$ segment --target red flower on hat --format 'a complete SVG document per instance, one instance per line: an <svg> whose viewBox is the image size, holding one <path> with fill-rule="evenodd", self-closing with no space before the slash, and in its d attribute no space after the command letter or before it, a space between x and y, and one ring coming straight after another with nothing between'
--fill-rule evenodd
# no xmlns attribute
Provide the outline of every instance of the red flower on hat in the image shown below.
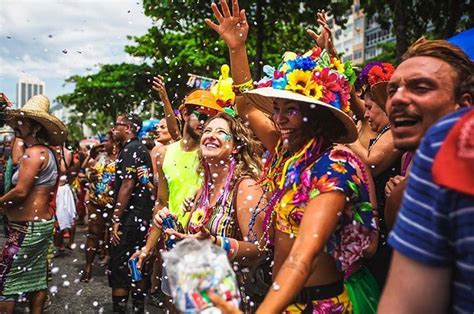
<svg viewBox="0 0 474 314"><path fill-rule="evenodd" d="M382 63L381 65L377 65L373 67L370 70L368 74L368 81L370 86L372 86L377 83L380 82L385 81L389 81L394 72L395 68L392 64L388 63Z"/></svg>

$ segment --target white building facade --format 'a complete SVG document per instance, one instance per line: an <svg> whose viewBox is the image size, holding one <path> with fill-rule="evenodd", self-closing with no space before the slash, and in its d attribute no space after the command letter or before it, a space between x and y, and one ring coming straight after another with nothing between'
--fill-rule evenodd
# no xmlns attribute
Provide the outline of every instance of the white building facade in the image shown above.
<svg viewBox="0 0 474 314"><path fill-rule="evenodd" d="M20 78L17 83L17 89L16 108L22 108L27 101L32 97L39 94L45 94L45 83L39 79L27 78Z"/></svg>

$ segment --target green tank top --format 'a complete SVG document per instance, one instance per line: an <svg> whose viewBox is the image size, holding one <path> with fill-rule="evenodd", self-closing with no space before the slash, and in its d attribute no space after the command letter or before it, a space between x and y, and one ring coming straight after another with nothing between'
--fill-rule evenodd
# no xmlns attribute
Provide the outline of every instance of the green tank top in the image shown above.
<svg viewBox="0 0 474 314"><path fill-rule="evenodd" d="M178 141L167 146L165 156L162 167L163 172L167 181L168 187L168 205L170 212L174 214L178 217L178 221L186 228L190 215L184 211L181 205L187 197L193 197L198 189L201 188L202 180L198 173L199 163L198 150L187 152L181 148L181 141Z"/></svg>

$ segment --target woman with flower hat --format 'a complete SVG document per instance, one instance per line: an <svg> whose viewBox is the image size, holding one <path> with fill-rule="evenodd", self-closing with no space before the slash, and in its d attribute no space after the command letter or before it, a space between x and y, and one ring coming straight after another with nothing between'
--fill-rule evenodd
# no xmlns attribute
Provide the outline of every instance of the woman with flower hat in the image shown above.
<svg viewBox="0 0 474 314"><path fill-rule="evenodd" d="M383 289L388 272L391 255L391 250L383 239L389 235L385 225L384 211L386 196L385 191L385 187L390 178L400 174L402 152L395 149L388 116L385 111L385 104L382 85L389 80L395 69L390 63L385 63L376 61L368 64L364 67L358 78L363 87L364 92L362 96L365 106L365 111L364 118L368 121L371 128L378 135L370 140L367 150L363 145L359 139L349 146L370 168L374 179L380 222L380 233L379 246L376 253L372 259L368 261L368 266L375 277L380 288Z"/></svg>
<svg viewBox="0 0 474 314"><path fill-rule="evenodd" d="M50 204L56 188L58 179L58 165L54 153L47 145L62 145L68 135L63 123L49 112L50 101L45 95L37 95L30 99L21 109L7 111L7 123L14 129L16 137L21 138L26 148L17 170L13 175L12 182L14 186L11 190L0 198L0 211L8 217L9 236L4 246L0 259L0 313L12 313L17 299L24 294L29 297L31 313L41 313L46 299L47 291L47 258L48 248L52 242L54 223L53 215Z"/></svg>
<svg viewBox="0 0 474 314"><path fill-rule="evenodd" d="M268 77L258 83L259 88L253 90L245 45L248 29L244 10L239 10L238 2L233 0L231 13L226 1L222 1L222 11L213 3L211 7L219 24L207 19L206 23L219 34L229 47L232 75L237 88L245 97L237 100L238 111L247 117L251 127L272 155L264 169L265 174L263 183L270 196L268 204L260 209L265 212L264 225L274 224L275 233L273 240L267 237L262 241L274 245L273 285L257 313L281 313L320 312L343 313L352 311L352 305L347 292L344 288L344 276L350 275L353 265L360 260L371 243L371 233L375 226L367 187L369 174L365 173L362 163L358 157L347 151L334 148L334 143L350 143L357 139L357 131L353 121L346 113L349 109L350 85L355 79L350 63L343 64L324 50L316 48L303 55L286 53L281 64L276 68L263 68Z"/></svg>

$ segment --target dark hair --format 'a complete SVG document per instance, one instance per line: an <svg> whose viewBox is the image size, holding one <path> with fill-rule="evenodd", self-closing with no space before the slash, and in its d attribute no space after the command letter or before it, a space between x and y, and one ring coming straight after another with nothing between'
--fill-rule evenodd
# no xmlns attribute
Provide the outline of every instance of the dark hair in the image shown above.
<svg viewBox="0 0 474 314"><path fill-rule="evenodd" d="M448 63L454 70L457 74L454 83L454 95L456 100L459 100L462 94L461 91L461 86L470 76L474 74L474 64L464 52L462 49L457 46L452 44L445 40L428 40L422 37L411 45L402 57L402 62L413 57L425 56L440 59Z"/></svg>
<svg viewBox="0 0 474 314"><path fill-rule="evenodd" d="M36 139L43 143L48 143L49 141L49 134L45 127L40 123L33 119L28 119L32 129L34 129L39 126L40 127L38 131L35 134Z"/></svg>
<svg viewBox="0 0 474 314"><path fill-rule="evenodd" d="M155 146L155 143L153 139L148 137L146 138L141 139L142 144L146 145L145 146L148 150L152 150Z"/></svg>
<svg viewBox="0 0 474 314"><path fill-rule="evenodd" d="M472 75L471 75L461 83L460 90L460 94L462 95L466 93L470 94L471 97L474 101L474 74Z"/></svg>
<svg viewBox="0 0 474 314"><path fill-rule="evenodd" d="M131 113L126 113L122 114L121 113L120 117L123 117L125 121L124 122L131 126L132 132L133 130L134 135L137 135L141 129L142 127L142 120L137 114Z"/></svg>
<svg viewBox="0 0 474 314"><path fill-rule="evenodd" d="M347 135L347 131L343 123L338 119L334 115L330 110L321 106L303 103L300 103L300 109L302 114L305 119L303 126L304 129L309 138L317 138L321 137L325 139L328 144L336 142L339 139Z"/></svg>

